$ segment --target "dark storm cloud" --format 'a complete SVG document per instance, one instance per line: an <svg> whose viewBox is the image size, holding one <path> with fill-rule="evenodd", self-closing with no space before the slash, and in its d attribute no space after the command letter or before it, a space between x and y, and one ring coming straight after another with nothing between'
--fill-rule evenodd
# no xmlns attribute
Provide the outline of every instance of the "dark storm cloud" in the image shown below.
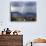
<svg viewBox="0 0 46 46"><path fill-rule="evenodd" d="M24 2L11 2L11 5L15 7L18 6L18 7L22 6L22 3Z"/></svg>
<svg viewBox="0 0 46 46"><path fill-rule="evenodd" d="M11 5L15 7L20 7L24 5L27 6L31 6L36 5L36 2L11 2Z"/></svg>
<svg viewBox="0 0 46 46"><path fill-rule="evenodd" d="M26 2L25 5L28 6L32 6L36 5L36 2Z"/></svg>

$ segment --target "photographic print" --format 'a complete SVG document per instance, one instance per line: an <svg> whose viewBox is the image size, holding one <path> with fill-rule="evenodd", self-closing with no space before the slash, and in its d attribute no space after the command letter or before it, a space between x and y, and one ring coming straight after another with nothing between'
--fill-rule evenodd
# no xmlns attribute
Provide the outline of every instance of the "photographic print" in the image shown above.
<svg viewBox="0 0 46 46"><path fill-rule="evenodd" d="M19 1L21 2L17 1L19 2L15 1L11 1L10 4L10 12L11 18L10 16L12 22L13 21L36 21L36 2L31 2L33 1L29 2L26 2L22 1L24 2Z"/></svg>

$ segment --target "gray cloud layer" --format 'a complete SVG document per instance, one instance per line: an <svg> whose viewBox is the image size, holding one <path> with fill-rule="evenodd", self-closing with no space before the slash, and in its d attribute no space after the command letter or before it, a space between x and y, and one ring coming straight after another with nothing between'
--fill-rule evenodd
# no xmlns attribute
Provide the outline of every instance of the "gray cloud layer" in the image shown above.
<svg viewBox="0 0 46 46"><path fill-rule="evenodd" d="M22 13L29 12L34 12L35 14L36 10L36 2L11 2L11 11L15 11L16 12L17 11Z"/></svg>

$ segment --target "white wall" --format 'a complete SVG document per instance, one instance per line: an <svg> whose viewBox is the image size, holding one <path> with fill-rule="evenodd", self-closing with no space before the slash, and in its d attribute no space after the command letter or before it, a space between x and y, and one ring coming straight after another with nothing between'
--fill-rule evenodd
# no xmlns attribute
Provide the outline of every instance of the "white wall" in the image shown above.
<svg viewBox="0 0 46 46"><path fill-rule="evenodd" d="M1 26L0 30L4 30L3 29L8 27L13 30L17 29L22 31L23 33L23 42L24 44L28 42L29 41L30 41L35 38L38 37L46 37L46 0L29 0L31 1L36 1L37 5L37 21L35 22L11 22L10 19L10 12L9 14L10 10L10 0L0 0L0 28ZM24 1L25 0L23 0L23 1ZM27 0L27 1L28 1L28 0Z"/></svg>

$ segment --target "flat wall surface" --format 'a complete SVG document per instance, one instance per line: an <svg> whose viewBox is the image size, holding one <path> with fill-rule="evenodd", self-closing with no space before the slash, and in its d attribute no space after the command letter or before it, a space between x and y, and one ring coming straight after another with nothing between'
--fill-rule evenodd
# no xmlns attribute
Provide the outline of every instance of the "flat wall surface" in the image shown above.
<svg viewBox="0 0 46 46"><path fill-rule="evenodd" d="M33 22L11 22L10 19L10 0L0 0L0 31L1 31L5 28L6 30L7 27L11 29L10 30L14 31L16 29L21 30L23 33L23 41L24 45L28 42L33 40L31 39L40 38L38 37L46 38L46 0L16 0L17 1L28 1L26 2L31 1L36 1L36 6L37 4L36 8L37 16L37 21ZM14 0L14 1L15 1L15 0Z"/></svg>

